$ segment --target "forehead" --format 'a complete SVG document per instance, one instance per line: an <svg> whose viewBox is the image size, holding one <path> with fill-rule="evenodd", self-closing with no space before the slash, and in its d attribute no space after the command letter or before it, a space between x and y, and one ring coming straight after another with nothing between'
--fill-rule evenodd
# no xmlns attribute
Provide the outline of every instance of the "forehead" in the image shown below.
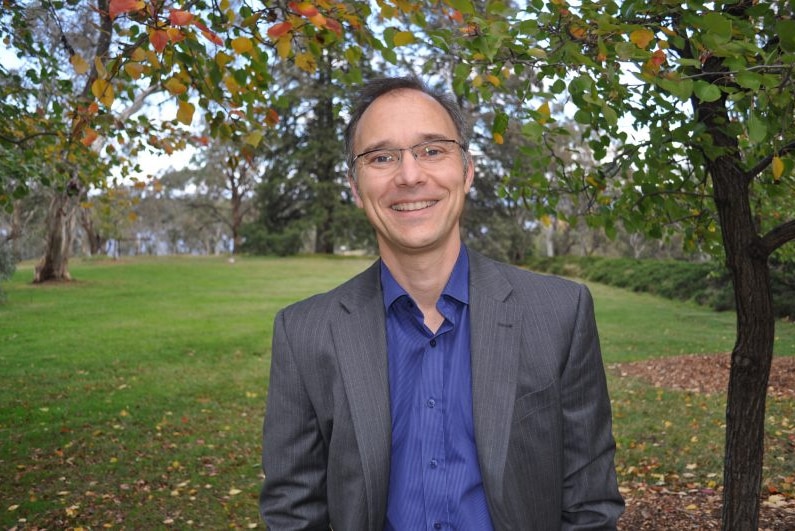
<svg viewBox="0 0 795 531"><path fill-rule="evenodd" d="M456 127L447 110L431 96L420 91L412 89L399 89L378 97L363 113L355 132L354 143L358 149L365 149L375 145L388 144L401 145L420 141L433 137L458 138Z"/></svg>

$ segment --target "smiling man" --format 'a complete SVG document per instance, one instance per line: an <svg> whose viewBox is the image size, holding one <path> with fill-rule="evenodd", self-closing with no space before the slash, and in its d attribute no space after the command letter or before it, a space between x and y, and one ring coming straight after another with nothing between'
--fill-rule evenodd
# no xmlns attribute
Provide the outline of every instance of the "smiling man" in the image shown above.
<svg viewBox="0 0 795 531"><path fill-rule="evenodd" d="M374 80L362 89L345 133L349 179L357 205L363 209L375 231L381 257L371 268L332 291L283 309L275 319L269 393L263 435L264 482L259 511L271 529L404 530L494 530L613 529L624 506L616 485L610 406L590 295L585 287L563 279L541 276L487 259L462 245L458 223L475 173L468 147L468 122L452 97L431 90L414 77Z"/></svg>

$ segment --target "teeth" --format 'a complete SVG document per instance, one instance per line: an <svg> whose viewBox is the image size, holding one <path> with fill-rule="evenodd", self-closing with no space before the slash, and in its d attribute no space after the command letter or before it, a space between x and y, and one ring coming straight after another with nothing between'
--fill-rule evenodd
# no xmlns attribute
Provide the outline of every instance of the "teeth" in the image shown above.
<svg viewBox="0 0 795 531"><path fill-rule="evenodd" d="M413 211L422 209L427 208L435 204L438 201L418 201L420 202L402 203L396 204L391 207L393 210L402 211Z"/></svg>

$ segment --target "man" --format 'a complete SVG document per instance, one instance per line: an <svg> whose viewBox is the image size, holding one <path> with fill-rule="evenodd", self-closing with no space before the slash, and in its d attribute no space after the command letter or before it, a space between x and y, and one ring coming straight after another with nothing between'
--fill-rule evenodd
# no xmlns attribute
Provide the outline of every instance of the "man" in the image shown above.
<svg viewBox="0 0 795 531"><path fill-rule="evenodd" d="M453 99L432 91L413 78L375 80L363 88L345 134L349 179L357 205L363 208L376 233L381 258L372 267L331 292L302 301L281 311L275 319L268 404L264 424L263 465L265 481L260 500L261 514L271 529L400 530L493 530L613 529L624 506L616 484L610 407L590 295L583 286L564 280L535 274L489 260L462 245L458 223L475 174L465 120Z"/></svg>

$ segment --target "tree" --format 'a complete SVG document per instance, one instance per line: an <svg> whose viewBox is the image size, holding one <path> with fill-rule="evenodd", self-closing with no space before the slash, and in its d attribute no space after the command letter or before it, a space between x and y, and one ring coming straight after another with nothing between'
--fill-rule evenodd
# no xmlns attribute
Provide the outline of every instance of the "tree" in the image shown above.
<svg viewBox="0 0 795 531"><path fill-rule="evenodd" d="M770 285L769 259L774 252L795 238L792 206L782 207L781 198L793 195L792 151L795 147L793 108L795 104L795 26L791 3L739 1L678 4L630 1L583 2L575 8L563 0L533 1L521 10L496 2L477 12L467 0L451 2L461 13L461 28L435 30L430 42L460 59L453 87L470 101L490 101L496 110L492 130L495 143L502 143L510 122L517 123L539 161L555 156L548 148L563 131L550 112L550 102L564 101L574 110L574 118L586 127L581 149L600 162L597 171L559 166L551 177L541 163L537 172L527 175L526 184L551 212L561 189L588 191L596 197L589 218L615 235L619 218L629 232L642 231L655 238L672 229L682 230L690 247L705 246L724 258L733 280L737 309L737 340L732 353L727 415L723 518L724 529L757 529L762 464L765 399L774 343L774 319ZM507 77L542 80L544 91L512 90L524 104L522 111L510 115L501 109L500 92ZM776 204L778 216L766 216ZM641 133L627 133L629 123Z"/></svg>

